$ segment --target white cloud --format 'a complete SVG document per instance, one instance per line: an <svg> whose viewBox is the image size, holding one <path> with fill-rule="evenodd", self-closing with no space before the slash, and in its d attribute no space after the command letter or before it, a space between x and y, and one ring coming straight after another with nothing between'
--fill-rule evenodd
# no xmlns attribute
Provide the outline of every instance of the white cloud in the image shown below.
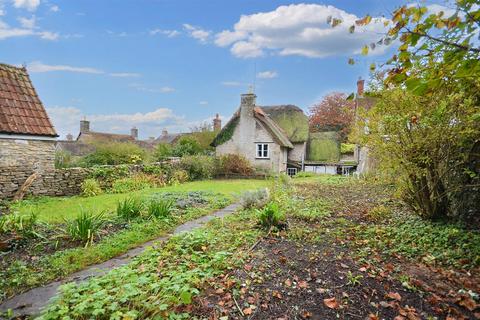
<svg viewBox="0 0 480 320"><path fill-rule="evenodd" d="M189 24L183 24L184 29L188 32L191 37L197 39L200 43L205 44L208 40L211 34L211 32Z"/></svg>
<svg viewBox="0 0 480 320"><path fill-rule="evenodd" d="M281 6L273 11L241 16L238 22L233 26L233 30L226 30L216 34L215 39L215 44L222 47L229 47L233 55L243 58L254 58L270 53L281 55L297 55L317 58L335 55L350 55L360 53L362 46L378 41L382 33L386 31L384 24L387 19L380 17L374 17L371 23L365 26L357 26L353 34L349 33L349 28L359 17L330 5L308 4L293 4L286 6ZM329 17L340 19L344 22L333 28L327 21ZM379 47L374 51L379 53L384 51L386 47Z"/></svg>
<svg viewBox="0 0 480 320"><path fill-rule="evenodd" d="M103 74L104 72L100 70L94 68L88 67L77 67L65 65L48 65L38 61L34 61L27 65L28 72L36 73L53 72L57 71L70 72L82 73L99 74Z"/></svg>
<svg viewBox="0 0 480 320"><path fill-rule="evenodd" d="M275 71L265 71L257 73L257 77L261 79L270 79L278 77L278 73Z"/></svg>
<svg viewBox="0 0 480 320"><path fill-rule="evenodd" d="M125 72L121 73L110 73L109 75L113 77L125 78L134 77L138 77L142 76L138 73L132 73Z"/></svg>
<svg viewBox="0 0 480 320"><path fill-rule="evenodd" d="M35 11L40 4L40 0L13 0L13 3L14 7L19 8L26 9L30 11Z"/></svg>
<svg viewBox="0 0 480 320"><path fill-rule="evenodd" d="M187 131L191 123L186 121L184 117L175 114L172 109L163 107L158 108L152 111L143 113L139 112L135 113L101 114L84 114L78 107L61 107L57 106L46 109L48 114L60 136L63 137L69 133L76 135L79 130L79 121L85 117L91 122L90 126L92 131L129 134L130 127L136 126L139 130L139 135L144 138L151 136L159 136L164 128L170 131Z"/></svg>
<svg viewBox="0 0 480 320"><path fill-rule="evenodd" d="M129 86L139 91L154 93L171 93L177 90L169 86L153 87L152 87L137 83L131 83Z"/></svg>
<svg viewBox="0 0 480 320"><path fill-rule="evenodd" d="M50 7L50 11L55 12L59 12L60 10L59 6L55 5L53 5Z"/></svg>
<svg viewBox="0 0 480 320"><path fill-rule="evenodd" d="M20 17L17 19L20 23L23 28L30 29L34 29L36 26L36 18L37 17L33 16L30 18Z"/></svg>
<svg viewBox="0 0 480 320"><path fill-rule="evenodd" d="M20 17L17 19L21 25L21 27L12 27L6 23L0 20L0 40L17 37L35 36L45 40L54 40L58 39L59 35L58 33L49 31L41 30L36 26L36 19L34 15L30 18Z"/></svg>
<svg viewBox="0 0 480 320"><path fill-rule="evenodd" d="M202 105L208 105L208 101L200 101L199 104Z"/></svg>
<svg viewBox="0 0 480 320"><path fill-rule="evenodd" d="M182 33L176 30L171 30L157 29L159 28L151 30L150 30L149 34L151 35L155 35L159 34L167 36L168 38L172 38L177 36L181 34Z"/></svg>
<svg viewBox="0 0 480 320"><path fill-rule="evenodd" d="M235 81L224 81L220 83L224 86L231 87L245 86L246 84L241 82Z"/></svg>

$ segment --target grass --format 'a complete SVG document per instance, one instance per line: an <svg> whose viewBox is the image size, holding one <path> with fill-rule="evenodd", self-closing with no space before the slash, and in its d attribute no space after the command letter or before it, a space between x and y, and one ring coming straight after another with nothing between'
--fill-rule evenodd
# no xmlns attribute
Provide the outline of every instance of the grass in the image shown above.
<svg viewBox="0 0 480 320"><path fill-rule="evenodd" d="M74 218L81 212L81 208L83 208L98 212L103 211L107 211L106 216L112 215L116 207L117 202L131 196L136 197L148 196L156 193L169 192L208 191L222 193L231 199L245 191L269 186L270 181L266 180L238 179L236 180L215 180L195 181L173 186L169 186L161 188L154 188L131 192L124 194L106 194L90 197L72 196L74 197L45 197L29 200L25 200L13 205L13 209L22 213L28 213L35 210L39 220L51 223L61 223L66 219L70 219Z"/></svg>

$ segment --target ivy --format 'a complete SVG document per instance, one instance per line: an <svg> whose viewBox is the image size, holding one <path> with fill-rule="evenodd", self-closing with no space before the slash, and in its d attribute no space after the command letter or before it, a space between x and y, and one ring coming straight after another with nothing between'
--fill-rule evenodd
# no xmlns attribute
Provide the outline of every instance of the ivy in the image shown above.
<svg viewBox="0 0 480 320"><path fill-rule="evenodd" d="M230 140L232 137L237 126L239 122L239 117L235 117L230 121L227 124L214 139L211 145L213 146L217 146L222 144Z"/></svg>

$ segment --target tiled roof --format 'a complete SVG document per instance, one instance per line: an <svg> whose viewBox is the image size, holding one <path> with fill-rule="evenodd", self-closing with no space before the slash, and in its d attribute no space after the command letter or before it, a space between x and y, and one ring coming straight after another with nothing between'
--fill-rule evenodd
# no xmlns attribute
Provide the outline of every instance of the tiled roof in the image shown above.
<svg viewBox="0 0 480 320"><path fill-rule="evenodd" d="M0 133L34 135L56 137L58 136L38 96L33 86L26 69L4 64L0 64Z"/></svg>

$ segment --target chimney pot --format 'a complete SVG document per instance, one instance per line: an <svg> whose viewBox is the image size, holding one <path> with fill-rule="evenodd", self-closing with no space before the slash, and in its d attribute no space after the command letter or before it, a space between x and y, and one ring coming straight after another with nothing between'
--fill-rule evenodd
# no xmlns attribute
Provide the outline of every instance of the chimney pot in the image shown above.
<svg viewBox="0 0 480 320"><path fill-rule="evenodd" d="M164 137L168 135L168 132L165 128L162 132L162 136L164 136Z"/></svg>
<svg viewBox="0 0 480 320"><path fill-rule="evenodd" d="M357 82L357 95L361 97L362 95L363 97L364 91L364 86L365 80L364 80L360 78L359 79Z"/></svg>
<svg viewBox="0 0 480 320"><path fill-rule="evenodd" d="M134 139L135 140L139 139L138 138L138 129L135 127L134 126L131 130L131 135Z"/></svg>
<svg viewBox="0 0 480 320"><path fill-rule="evenodd" d="M90 122L85 119L84 120L80 120L80 133L88 133L90 130Z"/></svg>
<svg viewBox="0 0 480 320"><path fill-rule="evenodd" d="M220 131L221 129L221 120L218 113L217 113L215 118L213 120L213 127L214 131Z"/></svg>

